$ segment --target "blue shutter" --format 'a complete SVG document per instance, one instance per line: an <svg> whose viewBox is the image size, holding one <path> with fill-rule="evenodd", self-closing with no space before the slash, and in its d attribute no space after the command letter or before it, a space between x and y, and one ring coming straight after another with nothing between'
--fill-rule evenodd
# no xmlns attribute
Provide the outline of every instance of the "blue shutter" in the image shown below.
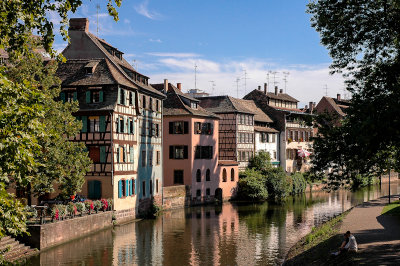
<svg viewBox="0 0 400 266"><path fill-rule="evenodd" d="M66 93L62 92L60 94L60 98L65 104L65 94Z"/></svg>
<svg viewBox="0 0 400 266"><path fill-rule="evenodd" d="M99 119L99 126L100 132L105 132L106 130L106 125L105 116L100 116Z"/></svg>
<svg viewBox="0 0 400 266"><path fill-rule="evenodd" d="M103 91L99 91L99 102L103 102Z"/></svg>
<svg viewBox="0 0 400 266"><path fill-rule="evenodd" d="M73 93L73 100L75 100L76 102L77 98L77 93L75 90Z"/></svg>
<svg viewBox="0 0 400 266"><path fill-rule="evenodd" d="M85 132L89 131L87 129L87 116L82 116L81 120L82 118L82 132Z"/></svg>
<svg viewBox="0 0 400 266"><path fill-rule="evenodd" d="M126 187L125 192L126 190L126 196L129 196L129 180L124 181L126 182Z"/></svg>
<svg viewBox="0 0 400 266"><path fill-rule="evenodd" d="M86 91L86 103L90 103L91 101L91 91L87 90L89 91Z"/></svg>
<svg viewBox="0 0 400 266"><path fill-rule="evenodd" d="M123 194L122 196L122 180L118 181L118 197L121 198L122 198Z"/></svg>
<svg viewBox="0 0 400 266"><path fill-rule="evenodd" d="M106 146L100 146L100 161L101 163L105 163L106 161Z"/></svg>

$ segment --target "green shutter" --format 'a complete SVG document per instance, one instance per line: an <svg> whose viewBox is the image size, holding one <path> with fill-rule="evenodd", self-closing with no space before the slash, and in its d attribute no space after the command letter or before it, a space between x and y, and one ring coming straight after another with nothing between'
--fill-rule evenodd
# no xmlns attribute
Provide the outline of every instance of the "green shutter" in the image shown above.
<svg viewBox="0 0 400 266"><path fill-rule="evenodd" d="M88 89L88 91L86 91L86 103L90 103L91 101L91 93Z"/></svg>
<svg viewBox="0 0 400 266"><path fill-rule="evenodd" d="M88 195L89 199L93 199L95 197L94 193L95 195L95 182L93 181L88 181Z"/></svg>
<svg viewBox="0 0 400 266"><path fill-rule="evenodd" d="M77 92L75 92L77 91L73 92L73 100L75 100L76 102L77 98Z"/></svg>
<svg viewBox="0 0 400 266"><path fill-rule="evenodd" d="M121 88L118 88L118 96L117 103L120 104L121 94Z"/></svg>
<svg viewBox="0 0 400 266"><path fill-rule="evenodd" d="M89 131L87 129L87 116L83 116L81 117L82 119L82 132L85 132Z"/></svg>
<svg viewBox="0 0 400 266"><path fill-rule="evenodd" d="M100 161L101 163L105 163L106 161L106 146L100 146Z"/></svg>
<svg viewBox="0 0 400 266"><path fill-rule="evenodd" d="M130 155L130 162L133 163L134 161L134 147L131 146L129 151Z"/></svg>
<svg viewBox="0 0 400 266"><path fill-rule="evenodd" d="M126 182L125 188L126 187L125 191L126 193L125 192L126 196L129 196L129 180L124 181Z"/></svg>
<svg viewBox="0 0 400 266"><path fill-rule="evenodd" d="M99 126L100 132L105 132L106 130L106 121L105 116L100 116L99 119Z"/></svg>
<svg viewBox="0 0 400 266"><path fill-rule="evenodd" d="M127 121L127 133L130 133L130 118L128 118Z"/></svg>
<svg viewBox="0 0 400 266"><path fill-rule="evenodd" d="M65 104L65 94L66 93L62 92L60 94L60 98Z"/></svg>
<svg viewBox="0 0 400 266"><path fill-rule="evenodd" d="M123 194L122 196L122 180L119 180L118 183L118 197L121 198L122 198Z"/></svg>
<svg viewBox="0 0 400 266"><path fill-rule="evenodd" d="M99 102L103 102L103 91L99 91Z"/></svg>
<svg viewBox="0 0 400 266"><path fill-rule="evenodd" d="M124 127L124 133L128 133L127 128L128 128L127 125L127 119L124 115L123 119Z"/></svg>

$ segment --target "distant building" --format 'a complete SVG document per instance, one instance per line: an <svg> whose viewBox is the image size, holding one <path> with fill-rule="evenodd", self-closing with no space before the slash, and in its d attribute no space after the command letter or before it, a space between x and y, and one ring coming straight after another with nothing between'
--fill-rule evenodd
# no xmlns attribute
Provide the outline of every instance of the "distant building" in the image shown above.
<svg viewBox="0 0 400 266"><path fill-rule="evenodd" d="M322 97L321 99L315 108L316 113L322 113L326 112L336 114L340 119L346 116L346 110L350 105L350 100L342 99L340 93L339 95L338 93L336 98L332 98L327 96Z"/></svg>
<svg viewBox="0 0 400 266"><path fill-rule="evenodd" d="M275 123L275 128L280 131L279 142L279 156L280 164L287 172L304 171L310 167L308 160L298 156L298 151L302 149L312 152L312 145L311 138L313 135L313 128L311 124L311 119L310 114L298 109L298 102L299 101L275 87L274 92L268 92L267 88L267 84L264 84L264 90L263 92L259 86L259 90L254 90L245 96L244 99L253 100L257 106L259 108L269 116Z"/></svg>
<svg viewBox="0 0 400 266"><path fill-rule="evenodd" d="M216 114L220 117L219 128L219 160L233 160L239 162L239 168L243 169L247 167L250 158L254 156L254 112L245 107L243 99L239 99L228 96L212 96L199 98L201 106L207 110Z"/></svg>
<svg viewBox="0 0 400 266"><path fill-rule="evenodd" d="M191 89L185 94L188 95L190 97L195 98L208 97L209 95L210 94L202 90L198 89Z"/></svg>
<svg viewBox="0 0 400 266"><path fill-rule="evenodd" d="M140 209L146 209L153 200L161 204L162 186L162 161L161 157L162 149L161 143L162 133L161 121L162 117L162 102L165 96L150 86L148 82L149 78L137 72L123 57L123 53L105 41L88 32L89 22L86 18L71 19L69 29L70 43L62 53L68 61L59 65L57 73L62 82L60 98L65 101L77 100L79 104L79 111L74 114L81 121L83 126L81 132L72 140L85 142L93 163L88 173L81 193L91 199L112 198L117 220L126 220L135 218Z"/></svg>
<svg viewBox="0 0 400 266"><path fill-rule="evenodd" d="M181 85L179 82L176 87L165 80L163 84L152 84L157 90L166 94L167 98L164 103L163 116L163 128L164 152L163 156L164 166L164 186L187 185L190 194L186 195L190 198L189 204L194 204L212 201L216 198L221 200L230 198L235 191L238 179L238 166L237 162L231 161L226 161L220 162L218 158L218 137L219 117L215 114L202 108L199 104L199 100L182 93Z"/></svg>

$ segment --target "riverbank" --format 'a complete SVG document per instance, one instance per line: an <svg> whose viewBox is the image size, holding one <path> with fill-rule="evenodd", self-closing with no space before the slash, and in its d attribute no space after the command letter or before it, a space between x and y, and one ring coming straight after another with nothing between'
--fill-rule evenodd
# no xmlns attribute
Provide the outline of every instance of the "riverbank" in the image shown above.
<svg viewBox="0 0 400 266"><path fill-rule="evenodd" d="M378 199L363 203L323 224L304 237L291 248L288 253L284 265L336 265L341 264L352 265L367 264L379 265L389 263L400 264L400 221L399 217L381 214L384 207L388 202L388 197L382 197ZM342 256L331 256L330 254L337 249L341 242L343 233L348 230L351 231L357 239L359 250L357 254L346 254ZM396 198L392 197L393 201Z"/></svg>

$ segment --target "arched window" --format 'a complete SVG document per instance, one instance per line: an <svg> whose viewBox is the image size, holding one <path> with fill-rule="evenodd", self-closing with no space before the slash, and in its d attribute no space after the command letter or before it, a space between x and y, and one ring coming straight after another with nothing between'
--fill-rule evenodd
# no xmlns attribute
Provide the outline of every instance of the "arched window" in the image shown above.
<svg viewBox="0 0 400 266"><path fill-rule="evenodd" d="M223 170L223 182L227 182L227 172L225 168Z"/></svg>
<svg viewBox="0 0 400 266"><path fill-rule="evenodd" d="M201 182L201 172L199 168L196 173L196 182Z"/></svg>
<svg viewBox="0 0 400 266"><path fill-rule="evenodd" d="M207 169L206 174L206 181L210 181L210 169Z"/></svg>
<svg viewBox="0 0 400 266"><path fill-rule="evenodd" d="M233 168L231 170L231 181L235 181L235 172Z"/></svg>

